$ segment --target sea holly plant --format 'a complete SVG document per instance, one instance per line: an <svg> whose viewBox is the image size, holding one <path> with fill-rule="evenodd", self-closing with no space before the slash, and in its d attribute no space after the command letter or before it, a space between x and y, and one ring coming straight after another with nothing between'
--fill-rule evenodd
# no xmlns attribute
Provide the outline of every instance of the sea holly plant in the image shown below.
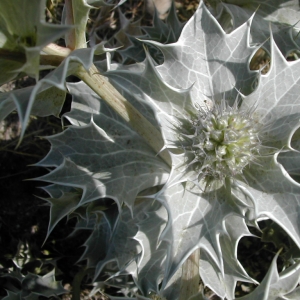
<svg viewBox="0 0 300 300"><path fill-rule="evenodd" d="M48 236L63 217L76 218L77 222L74 232L85 230L92 232L84 244L85 250L78 263L82 268L81 279L85 276L95 285L92 294L109 286L117 287L122 295L110 299L207 299L199 285L200 280L222 299L235 299L236 281L260 284L246 272L237 256L238 245L242 237L251 236L250 227L259 229L259 220L271 219L276 225L272 229L280 227L291 239L291 248L283 267L277 267L277 259L280 253L276 254L265 277L258 287L240 299L299 299L300 240L299 215L300 199L299 171L300 61L287 62L286 56L292 52L298 53L297 35L289 35L289 42L279 46L270 29L266 49L271 56L270 70L265 74L250 69L249 65L256 51L263 45L255 39L263 37L255 31L271 12L264 10L262 16L257 12L238 25L234 14L223 23L214 17L217 6L201 2L195 14L185 25L177 42L165 44L145 39L145 59L143 63L126 65L110 62L104 67L99 55L119 50L105 48L105 42L86 48L85 28L90 7L109 4L102 1L66 1L63 27L67 48L52 44L45 45L40 63L55 68L33 87L1 95L1 117L5 116L17 107L24 130L30 113L46 115L40 102L47 104L48 114L58 115L55 94L61 107L66 89L72 96L71 110L63 115L63 120L71 123L62 133L47 138L52 147L46 157L35 165L49 169L49 173L37 179L51 184L43 188L50 197L43 199L51 205ZM156 47L163 54L164 62L158 66L146 47ZM66 77L72 74L82 80L76 83L65 83ZM242 10L236 3L223 6L227 11ZM300 11L298 1L291 1L293 14ZM5 48L12 60L15 48ZM4 8L9 16L12 6L7 2ZM272 14L280 11L281 7L273 4ZM281 245L274 233L274 244ZM291 32L298 30L290 24ZM1 28L2 36L8 32ZM251 11L251 4L245 13ZM38 26L35 34L40 34Z"/></svg>

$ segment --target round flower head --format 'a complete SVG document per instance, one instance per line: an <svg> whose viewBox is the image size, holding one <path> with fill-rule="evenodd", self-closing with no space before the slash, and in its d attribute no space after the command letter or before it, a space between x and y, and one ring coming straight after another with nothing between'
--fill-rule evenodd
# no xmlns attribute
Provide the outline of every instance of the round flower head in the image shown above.
<svg viewBox="0 0 300 300"><path fill-rule="evenodd" d="M242 176L243 170L246 166L255 161L258 156L261 145L259 134L262 125L255 119L254 110L250 110L244 111L239 109L237 100L232 107L227 104L226 100L222 99L220 103L215 103L211 109L205 110L201 107L197 107L197 112L189 122L189 126L184 126L185 129L180 138L182 147L186 151L193 154L193 160L188 164L197 174L197 179L201 186L207 191L223 184L226 178L233 178L238 176Z"/></svg>

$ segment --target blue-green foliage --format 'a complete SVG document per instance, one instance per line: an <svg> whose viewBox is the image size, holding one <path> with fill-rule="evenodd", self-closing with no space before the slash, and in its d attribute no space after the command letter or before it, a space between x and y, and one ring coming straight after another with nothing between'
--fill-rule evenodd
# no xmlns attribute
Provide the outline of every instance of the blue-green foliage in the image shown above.
<svg viewBox="0 0 300 300"><path fill-rule="evenodd" d="M97 65L114 87L160 131L171 160L170 166L115 112L84 82L64 84L66 77L77 72L80 65L87 69L92 65L94 55L109 52L102 44L89 48L76 49L56 68L33 87L0 95L0 118L4 117L16 108L25 129L30 113L41 115L58 114L63 103L65 90L73 96L71 110L62 116L72 124L62 133L47 138L52 146L48 155L36 165L50 169L49 173L37 179L51 184L43 189L50 195L46 200L51 205L48 237L57 223L65 217L78 219L74 232L84 229L92 232L84 244L85 250L79 262L86 265L85 272L94 283L93 293L105 289L105 285L118 287L126 299L178 299L182 265L190 254L200 248L200 275L204 283L222 299L235 299L236 281L258 283L247 274L237 257L237 248L241 237L250 236L249 225L258 228L258 220L269 219L275 222L274 231L282 229L294 243L285 270L277 270L277 253L261 285L242 299L298 299L300 230L299 224L300 186L298 180L300 173L300 142L298 133L300 112L300 61L287 62L286 58L292 51L296 57L299 50L298 28L296 23L300 18L299 3L295 1L254 1L240 1L208 1L207 6L202 2L193 17L182 27L175 15L174 3L165 23L154 15L154 28L143 28L146 34L139 40L129 35L130 46L116 50L123 58L123 64L131 59L142 62L129 65L109 63L106 73L99 62ZM20 25L4 23L13 13L13 8L19 15L21 6L4 0L0 5L0 53L21 53L25 58L8 65L8 56L0 60L3 71L0 79L2 84L24 73L35 76L41 68L32 54L38 55L45 46L71 27L64 25L53 26L36 19L27 20L30 34L17 37ZM5 277L15 277L23 284L35 284L37 289L10 290L6 299L37 299L37 294L47 296L63 293L62 287L55 281L53 273L43 276L10 272ZM270 71L264 75L249 68L250 60L261 45L271 55ZM86 9L73 15L86 23L89 9L105 2L77 0L73 4ZM72 43L72 35L67 35L67 43ZM40 9L41 2L34 1L36 8ZM149 47L141 52L143 43ZM255 146L255 153L246 147L251 147Z"/></svg>

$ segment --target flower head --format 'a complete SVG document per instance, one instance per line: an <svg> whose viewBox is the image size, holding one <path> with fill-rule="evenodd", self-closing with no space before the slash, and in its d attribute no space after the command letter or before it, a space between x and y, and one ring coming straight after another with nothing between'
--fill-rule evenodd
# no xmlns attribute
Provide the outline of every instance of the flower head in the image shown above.
<svg viewBox="0 0 300 300"><path fill-rule="evenodd" d="M220 103L215 103L211 109L204 109L198 106L196 115L191 115L191 120L188 121L189 125L183 128L183 133L179 136L181 145L184 150L194 154L194 158L189 164L198 174L198 181L204 184L206 191L212 186L219 186L224 183L225 178L233 178L242 175L244 167L255 161L259 154L261 143L259 135L262 125L255 117L254 110L245 110L239 109L237 100L231 108L224 98Z"/></svg>

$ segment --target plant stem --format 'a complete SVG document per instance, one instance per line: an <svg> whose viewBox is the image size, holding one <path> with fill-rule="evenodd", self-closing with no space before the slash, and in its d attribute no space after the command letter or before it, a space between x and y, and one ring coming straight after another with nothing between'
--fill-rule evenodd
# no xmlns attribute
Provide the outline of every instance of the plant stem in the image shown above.
<svg viewBox="0 0 300 300"><path fill-rule="evenodd" d="M93 65L88 72L81 66L75 75L85 82L89 87L117 112L126 122L130 124L132 128L146 140L146 141L159 156L171 167L171 162L169 154L166 150L161 151L164 146L164 142L160 132L134 107L113 87L105 77L101 75L95 66Z"/></svg>
<svg viewBox="0 0 300 300"><path fill-rule="evenodd" d="M105 77L101 75L96 67L93 65L87 72L83 67L79 67L75 75L85 82L88 86L108 104L127 122L128 122L135 131L142 136L149 145L170 167L171 165L171 160L167 150L161 151L164 146L164 142L160 132L136 109L119 93ZM70 49L61 47L54 44L50 44L42 50L49 55L41 56L41 60L46 64L53 65L58 65L60 61L59 57L65 57L72 53Z"/></svg>
<svg viewBox="0 0 300 300"><path fill-rule="evenodd" d="M88 17L91 6L86 4L87 1L79 0L65 0L65 4L64 8L65 12L65 24L73 26L73 28L66 33L65 38L65 42L68 48L74 50L76 49L87 48L86 37L86 30Z"/></svg>
<svg viewBox="0 0 300 300"><path fill-rule="evenodd" d="M182 273L180 291L179 300L187 300L191 297L199 292L200 277L199 272L199 271L200 249L197 249L192 253L184 263L182 267Z"/></svg>
<svg viewBox="0 0 300 300"><path fill-rule="evenodd" d="M71 49L64 47L62 47L56 44L52 43L50 43L45 47L43 48L43 52L50 55L55 55L63 57L66 57L72 52Z"/></svg>
<svg viewBox="0 0 300 300"><path fill-rule="evenodd" d="M46 65L55 66L55 67L59 66L64 59L62 56L54 55L46 55L42 54L41 56L40 54L40 65Z"/></svg>

